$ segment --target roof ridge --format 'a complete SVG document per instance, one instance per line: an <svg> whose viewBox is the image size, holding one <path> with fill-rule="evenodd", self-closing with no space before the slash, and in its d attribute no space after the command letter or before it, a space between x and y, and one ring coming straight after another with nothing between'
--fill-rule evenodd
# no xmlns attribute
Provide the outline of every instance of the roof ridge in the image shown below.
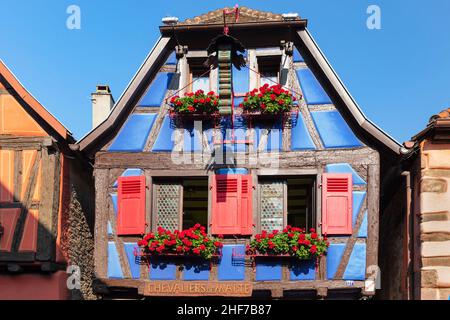
<svg viewBox="0 0 450 320"><path fill-rule="evenodd" d="M243 20L247 22L252 21L283 20L282 16L283 15L267 11L263 11L254 9L247 7L243 6L239 8L240 20ZM192 18L188 18L178 24L182 25L205 24L212 23L221 23L223 20L223 10L227 9L230 10L234 7L225 7L210 11L206 13L196 16Z"/></svg>

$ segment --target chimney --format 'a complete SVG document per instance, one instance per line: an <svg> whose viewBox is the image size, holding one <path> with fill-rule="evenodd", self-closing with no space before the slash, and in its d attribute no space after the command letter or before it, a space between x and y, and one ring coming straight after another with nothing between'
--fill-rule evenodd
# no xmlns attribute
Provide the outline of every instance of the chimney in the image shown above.
<svg viewBox="0 0 450 320"><path fill-rule="evenodd" d="M92 125L94 129L96 127L107 118L110 112L113 107L115 102L112 96L111 91L108 85L98 85L95 92L91 94L92 106Z"/></svg>

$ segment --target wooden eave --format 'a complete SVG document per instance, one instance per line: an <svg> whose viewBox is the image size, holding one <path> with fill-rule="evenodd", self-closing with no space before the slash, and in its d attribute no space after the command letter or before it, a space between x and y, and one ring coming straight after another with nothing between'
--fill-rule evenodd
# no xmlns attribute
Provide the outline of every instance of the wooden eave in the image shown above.
<svg viewBox="0 0 450 320"><path fill-rule="evenodd" d="M427 127L416 135L412 137L412 141L416 141L419 142L428 137L438 142L441 141L446 142L450 141L450 118L438 118L429 123Z"/></svg>

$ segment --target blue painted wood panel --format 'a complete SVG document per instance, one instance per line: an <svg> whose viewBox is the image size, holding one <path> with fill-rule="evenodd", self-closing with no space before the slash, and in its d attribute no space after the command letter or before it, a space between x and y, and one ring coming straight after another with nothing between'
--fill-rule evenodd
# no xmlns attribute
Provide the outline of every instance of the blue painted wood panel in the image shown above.
<svg viewBox="0 0 450 320"><path fill-rule="evenodd" d="M107 223L107 234L109 235L113 235L113 231L112 228L111 223L109 220Z"/></svg>
<svg viewBox="0 0 450 320"><path fill-rule="evenodd" d="M274 151L282 151L282 121L278 120L271 126L273 127L268 127L259 123L255 124L256 141L256 145L258 149L261 142L262 134L264 129L269 129L267 139L267 143L263 151L269 152Z"/></svg>
<svg viewBox="0 0 450 320"><path fill-rule="evenodd" d="M216 170L216 174L224 175L227 174L231 175L238 174L247 175L248 173L248 169L244 168L224 168Z"/></svg>
<svg viewBox="0 0 450 320"><path fill-rule="evenodd" d="M222 249L222 256L219 262L218 269L218 281L230 281L235 280L237 281L245 279L245 245L225 245ZM241 255L238 257L232 257L233 248L235 248L238 255Z"/></svg>
<svg viewBox="0 0 450 320"><path fill-rule="evenodd" d="M368 214L367 209L364 214L364 217L362 223L358 232L358 238L367 238L368 219Z"/></svg>
<svg viewBox="0 0 450 320"><path fill-rule="evenodd" d="M129 168L125 170L121 175L123 177L137 176L141 176L143 172L142 171L141 169L137 168ZM118 181L116 180L113 185L113 187L118 187Z"/></svg>
<svg viewBox="0 0 450 320"><path fill-rule="evenodd" d="M125 242L124 244L124 248L127 258L131 273L133 279L139 279L140 277L140 258L134 255L134 250L136 246L137 248L137 243L133 242Z"/></svg>
<svg viewBox="0 0 450 320"><path fill-rule="evenodd" d="M141 152L144 148L149 134L156 118L158 114L132 114L127 121L111 145L108 149L108 151L113 152Z"/></svg>
<svg viewBox="0 0 450 320"><path fill-rule="evenodd" d="M334 164L330 164L326 165L326 172L329 173L351 173L352 175L353 184L356 185L366 185L366 183L351 166L350 164L346 163L338 163Z"/></svg>
<svg viewBox="0 0 450 320"><path fill-rule="evenodd" d="M196 128L194 127L194 123L189 123L191 124L185 124L184 131L184 138L183 151L186 152L199 152L203 150L202 137L202 131L201 133L199 129L203 129L200 127L201 128Z"/></svg>
<svg viewBox="0 0 450 320"><path fill-rule="evenodd" d="M112 202L114 214L117 216L118 212L118 197L117 193L110 193L110 195Z"/></svg>
<svg viewBox="0 0 450 320"><path fill-rule="evenodd" d="M343 276L344 280L365 280L366 266L366 243L356 243L351 254L349 261Z"/></svg>
<svg viewBox="0 0 450 320"><path fill-rule="evenodd" d="M175 65L177 64L177 60L175 52L172 52L168 58L166 62L167 65Z"/></svg>
<svg viewBox="0 0 450 320"><path fill-rule="evenodd" d="M173 135L174 129L172 125L171 120L169 116L165 116L157 138L152 148L153 153L154 152L161 152L172 151L174 144L174 139Z"/></svg>
<svg viewBox="0 0 450 320"><path fill-rule="evenodd" d="M327 279L333 279L341 261L345 248L346 243L338 243L336 244L330 244L326 257L327 257Z"/></svg>
<svg viewBox="0 0 450 320"><path fill-rule="evenodd" d="M307 104L332 104L331 100L310 69L306 68L302 68L295 71L299 80L301 88Z"/></svg>
<svg viewBox="0 0 450 320"><path fill-rule="evenodd" d="M150 260L150 265L149 276L151 280L176 280L176 270L177 266L173 259L169 257L161 257L153 256Z"/></svg>
<svg viewBox="0 0 450 320"><path fill-rule="evenodd" d="M297 48L294 48L293 59L294 62L304 62L304 60Z"/></svg>
<svg viewBox="0 0 450 320"><path fill-rule="evenodd" d="M121 279L123 278L123 274L120 263L118 252L114 242L109 240L108 245L108 265L107 274L108 278L114 278Z"/></svg>
<svg viewBox="0 0 450 320"><path fill-rule="evenodd" d="M256 258L256 281L282 281L282 262L280 259L260 258Z"/></svg>
<svg viewBox="0 0 450 320"><path fill-rule="evenodd" d="M167 89L169 88L173 77L173 73L163 72L159 72L150 86L146 93L138 104L138 106L143 107L159 107L161 104L166 94Z"/></svg>
<svg viewBox="0 0 450 320"><path fill-rule="evenodd" d="M361 209L363 205L366 194L366 192L364 191L353 191L353 200L352 211L353 209L352 216L352 226L354 227L356 222L357 216Z"/></svg>
<svg viewBox="0 0 450 320"><path fill-rule="evenodd" d="M250 80L249 75L249 69L244 67L239 70L237 70L233 65L232 70L233 91L235 94L240 93L247 93L249 90L249 84Z"/></svg>
<svg viewBox="0 0 450 320"><path fill-rule="evenodd" d="M290 270L290 280L292 281L311 280L315 280L316 270L316 264L315 260L303 260L293 259L291 263Z"/></svg>
<svg viewBox="0 0 450 320"><path fill-rule="evenodd" d="M316 111L311 113L313 121L319 133L320 137L323 142L325 148L345 148L358 147L362 146L361 142L358 140L350 128L342 117L338 111Z"/></svg>
<svg viewBox="0 0 450 320"><path fill-rule="evenodd" d="M312 150L317 149L306 127L302 114L298 112L298 116L294 117L293 118L291 133L291 150Z"/></svg>
<svg viewBox="0 0 450 320"><path fill-rule="evenodd" d="M209 260L190 258L185 260L184 264L183 275L183 280L187 281L204 280L209 280L210 270L210 264Z"/></svg>

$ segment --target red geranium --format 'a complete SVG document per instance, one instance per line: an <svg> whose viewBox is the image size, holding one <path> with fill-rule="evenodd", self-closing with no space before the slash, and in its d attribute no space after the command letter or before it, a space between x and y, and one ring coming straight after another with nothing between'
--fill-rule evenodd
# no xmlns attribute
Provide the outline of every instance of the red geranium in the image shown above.
<svg viewBox="0 0 450 320"><path fill-rule="evenodd" d="M270 86L266 84L259 88L260 89L255 89L247 93L242 104L239 104L245 112L262 112L267 113L274 114L282 112L288 112L292 109L293 105L293 101L296 100L289 91L283 89L280 85L276 85Z"/></svg>
<svg viewBox="0 0 450 320"><path fill-rule="evenodd" d="M205 94L203 90L199 90L194 93L190 92L186 93L184 97L175 96L170 99L170 104L172 109L175 113L192 114L201 114L203 113L210 114L214 113L218 111L218 101L219 99L215 92L211 91Z"/></svg>
<svg viewBox="0 0 450 320"><path fill-rule="evenodd" d="M255 239L251 241L248 251L252 253L257 252L261 254L284 255L289 255L301 259L310 259L321 256L325 254L329 245L328 241L318 235L312 227L312 233L305 233L304 229L293 227L288 225L281 232L275 230L268 234L267 231L263 231L259 234L255 235Z"/></svg>
<svg viewBox="0 0 450 320"><path fill-rule="evenodd" d="M210 238L206 233L206 228L197 223L195 226L187 230L180 231L175 229L174 233L159 226L156 233L150 233L146 235L142 239L138 241L138 246L142 248L146 253L153 254L163 254L167 253L176 254L193 254L198 255L206 259L210 259L213 255L217 253L223 245L219 239Z"/></svg>

